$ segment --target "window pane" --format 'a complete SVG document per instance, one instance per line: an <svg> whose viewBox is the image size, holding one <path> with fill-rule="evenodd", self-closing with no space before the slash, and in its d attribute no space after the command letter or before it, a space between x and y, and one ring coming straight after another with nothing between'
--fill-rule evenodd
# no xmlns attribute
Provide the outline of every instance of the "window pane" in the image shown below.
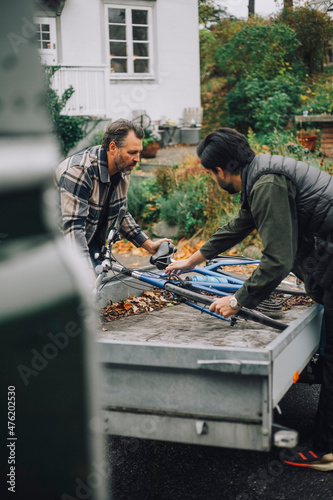
<svg viewBox="0 0 333 500"><path fill-rule="evenodd" d="M42 33L42 40L50 40L50 34L48 33Z"/></svg>
<svg viewBox="0 0 333 500"><path fill-rule="evenodd" d="M134 10L133 8L132 13L132 24L140 24L147 25L148 23L148 11L144 10Z"/></svg>
<svg viewBox="0 0 333 500"><path fill-rule="evenodd" d="M119 40L126 40L126 27L124 26L109 25L109 37L110 39Z"/></svg>
<svg viewBox="0 0 333 500"><path fill-rule="evenodd" d="M134 73L149 73L149 60L145 59L138 59L134 60Z"/></svg>
<svg viewBox="0 0 333 500"><path fill-rule="evenodd" d="M118 42L110 42L110 55L113 56L127 56L127 45L126 43Z"/></svg>
<svg viewBox="0 0 333 500"><path fill-rule="evenodd" d="M134 43L133 46L133 50L134 56L138 56L145 57L149 56L149 47L148 43Z"/></svg>
<svg viewBox="0 0 333 500"><path fill-rule="evenodd" d="M146 27L133 27L133 40L140 40L147 41L148 39L148 28Z"/></svg>
<svg viewBox="0 0 333 500"><path fill-rule="evenodd" d="M127 59L111 59L111 73L127 73Z"/></svg>
<svg viewBox="0 0 333 500"><path fill-rule="evenodd" d="M109 8L109 22L112 23L118 23L122 24L126 23L126 13L125 9L123 9Z"/></svg>
<svg viewBox="0 0 333 500"><path fill-rule="evenodd" d="M48 24L42 24L41 26L41 30L44 31L49 32L50 30L50 25Z"/></svg>
<svg viewBox="0 0 333 500"><path fill-rule="evenodd" d="M52 48L50 46L50 42L42 42L42 48L44 49L48 49Z"/></svg>

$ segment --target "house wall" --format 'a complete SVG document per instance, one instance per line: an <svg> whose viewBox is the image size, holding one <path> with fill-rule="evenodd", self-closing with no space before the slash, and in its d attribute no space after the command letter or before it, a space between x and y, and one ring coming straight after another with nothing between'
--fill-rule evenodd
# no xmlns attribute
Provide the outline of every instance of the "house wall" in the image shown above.
<svg viewBox="0 0 333 500"><path fill-rule="evenodd" d="M130 115L132 109L140 109L145 110L153 120L170 119L177 122L182 116L184 107L200 107L200 74L197 0L157 0L154 14L154 34L155 38L154 53L156 78L152 81L118 82L111 81L110 103L109 107L111 116Z"/></svg>
<svg viewBox="0 0 333 500"><path fill-rule="evenodd" d="M104 41L104 34L101 15L102 7L102 2L99 0L66 0L60 19L61 44L59 61L61 65L86 66L91 66L104 64L108 61L103 61L101 48Z"/></svg>
<svg viewBox="0 0 333 500"><path fill-rule="evenodd" d="M197 0L161 0L145 2L138 0L110 0L106 3L102 0L67 0L58 23L58 30L61 34L61 38L58 42L59 54L59 63L64 66L105 66L105 116L113 120L120 117L131 118L134 110L145 110L153 120L168 119L177 122L182 117L184 108L193 107L200 107L200 76L199 55L198 10ZM153 10L153 30L154 76L143 79L126 79L113 76L110 79L105 5L113 5L150 5Z"/></svg>

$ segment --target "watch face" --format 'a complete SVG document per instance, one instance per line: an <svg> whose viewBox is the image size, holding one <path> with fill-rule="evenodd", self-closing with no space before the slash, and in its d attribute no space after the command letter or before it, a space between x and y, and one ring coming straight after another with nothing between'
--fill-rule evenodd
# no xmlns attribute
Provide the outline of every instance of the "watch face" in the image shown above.
<svg viewBox="0 0 333 500"><path fill-rule="evenodd" d="M231 307L233 308L237 308L238 304L237 299L235 297L231 297L229 302Z"/></svg>

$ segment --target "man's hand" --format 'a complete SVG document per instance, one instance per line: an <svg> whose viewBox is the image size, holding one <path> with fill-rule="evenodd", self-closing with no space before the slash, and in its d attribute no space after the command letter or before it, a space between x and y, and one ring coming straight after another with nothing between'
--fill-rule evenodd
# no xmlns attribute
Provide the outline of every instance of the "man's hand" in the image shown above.
<svg viewBox="0 0 333 500"><path fill-rule="evenodd" d="M192 256L187 259L175 261L166 267L165 271L168 275L172 274L176 274L178 275L184 272L192 271L196 266L205 261L205 258L199 250L192 255Z"/></svg>
<svg viewBox="0 0 333 500"><path fill-rule="evenodd" d="M165 241L170 242L171 240L167 238L163 238L155 241L150 240L152 239L148 239L142 244L142 248L143 248L148 251L151 255L153 255L157 252L160 245Z"/></svg>
<svg viewBox="0 0 333 500"><path fill-rule="evenodd" d="M230 301L230 297L228 295L227 297L223 297L216 300L209 307L210 311L214 312L226 318L237 313L239 309L235 309L231 307L229 301Z"/></svg>
<svg viewBox="0 0 333 500"><path fill-rule="evenodd" d="M183 271L184 272L190 271L197 265L190 262L190 258L187 259L179 260L172 263L168 265L165 271L167 275L174 274L180 275Z"/></svg>

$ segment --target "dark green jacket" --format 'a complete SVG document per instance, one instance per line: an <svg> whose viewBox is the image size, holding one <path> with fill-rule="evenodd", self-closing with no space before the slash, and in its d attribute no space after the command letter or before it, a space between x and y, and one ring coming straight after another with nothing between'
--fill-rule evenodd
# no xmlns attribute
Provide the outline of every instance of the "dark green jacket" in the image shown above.
<svg viewBox="0 0 333 500"><path fill-rule="evenodd" d="M274 290L291 270L304 281L311 296L320 302L323 289L333 290L333 244L330 239L333 234L333 177L303 162L297 162L293 159L277 156L259 155L242 171L242 207L236 217L216 232L200 250L207 259L213 258L241 241L256 228L262 240L264 248L260 266L236 294L238 300L244 307L255 307Z"/></svg>

